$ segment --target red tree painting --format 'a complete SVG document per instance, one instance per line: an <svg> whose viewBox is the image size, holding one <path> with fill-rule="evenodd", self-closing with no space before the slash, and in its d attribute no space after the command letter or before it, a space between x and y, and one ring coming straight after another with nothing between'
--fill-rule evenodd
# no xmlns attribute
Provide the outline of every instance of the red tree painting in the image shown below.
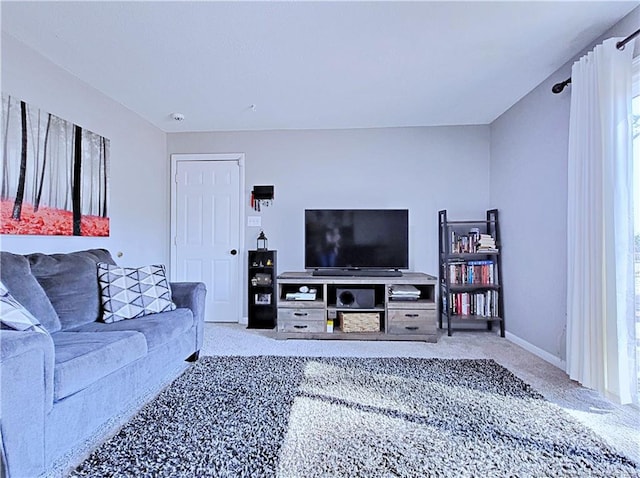
<svg viewBox="0 0 640 478"><path fill-rule="evenodd" d="M108 191L109 140L86 129L45 112L11 96L2 94L2 170L0 176L0 234L68 235L83 236L109 236Z"/></svg>

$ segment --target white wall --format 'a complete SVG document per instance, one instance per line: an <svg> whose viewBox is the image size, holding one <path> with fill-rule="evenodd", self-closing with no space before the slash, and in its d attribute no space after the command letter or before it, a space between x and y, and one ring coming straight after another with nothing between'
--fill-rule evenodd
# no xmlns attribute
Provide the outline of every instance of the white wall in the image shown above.
<svg viewBox="0 0 640 478"><path fill-rule="evenodd" d="M491 124L490 202L500 208L503 249L504 293L506 325L509 332L561 363L565 358L567 235L566 223L568 130L571 86L558 96L550 91L553 85L570 77L573 60L557 71ZM640 23L640 8L636 8L593 45L613 36L625 37L635 31Z"/></svg>
<svg viewBox="0 0 640 478"><path fill-rule="evenodd" d="M125 253L118 263L130 265L169 261L169 155L175 153L246 152L246 191L247 215L260 215L271 247L279 250L279 272L303 268L303 209L308 208L394 207L410 209L410 269L437 274L437 210L447 208L452 219L481 218L488 207L499 207L501 217L507 331L553 357L563 360L566 299L566 159L570 86L562 95L551 95L550 87L571 75L569 62L489 126L475 126L341 130L164 134L143 119L55 65L10 36L2 35L2 91L111 139L110 176L110 199L111 237L103 238L36 236L0 236L1 249L16 252L60 252L97 247ZM255 214L248 206L249 191L254 184L275 184L276 196L273 206ZM636 9L606 35L626 36L640 25L640 9ZM247 249L254 247L259 228L246 228Z"/></svg>
<svg viewBox="0 0 640 478"><path fill-rule="evenodd" d="M260 215L271 247L279 250L279 271L303 269L303 209L308 208L410 208L410 269L437 274L437 210L447 208L453 218L482 217L488 206L489 126L308 131L285 131L165 134L122 106L63 70L10 36L2 35L2 91L109 138L111 142L110 173L110 200L111 236L107 238L36 236L0 236L1 249L19 253L37 252L62 252L103 246L115 254L122 251L125 255L117 261L124 266L169 261L169 155L173 153L246 152L246 192L247 215ZM249 193L253 184L275 184L276 198L273 206L257 214L248 207ZM246 249L253 248L259 228L246 228Z"/></svg>
<svg viewBox="0 0 640 478"><path fill-rule="evenodd" d="M303 269L303 212L305 208L408 208L410 212L410 269L437 275L437 210L448 208L451 217L461 219L483 217L489 205L488 185L489 159L489 126L460 126L447 127L237 132L167 134L168 153L246 153L246 215L262 215L262 226L269 241L269 247L278 250L278 272ZM272 206L257 214L248 205L251 186L272 183L275 187L275 199ZM254 248L260 228L248 227L246 231L246 249Z"/></svg>
<svg viewBox="0 0 640 478"><path fill-rule="evenodd" d="M17 40L2 33L2 91L41 109L88 129L109 139L111 148L109 185L110 191L109 211L111 236L107 238L0 235L1 249L18 253L41 252L64 252L99 247L108 248L114 256L118 251L124 254L117 262L123 265L139 265L169 261L169 198L168 163L166 151L166 135L143 119L52 63Z"/></svg>

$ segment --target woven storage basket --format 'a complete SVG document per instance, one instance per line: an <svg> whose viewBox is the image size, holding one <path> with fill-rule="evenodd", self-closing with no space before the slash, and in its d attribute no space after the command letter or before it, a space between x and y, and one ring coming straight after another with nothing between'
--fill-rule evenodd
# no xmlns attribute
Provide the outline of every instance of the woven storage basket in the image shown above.
<svg viewBox="0 0 640 478"><path fill-rule="evenodd" d="M347 313L341 312L340 315L342 323L342 332L380 332L380 313Z"/></svg>

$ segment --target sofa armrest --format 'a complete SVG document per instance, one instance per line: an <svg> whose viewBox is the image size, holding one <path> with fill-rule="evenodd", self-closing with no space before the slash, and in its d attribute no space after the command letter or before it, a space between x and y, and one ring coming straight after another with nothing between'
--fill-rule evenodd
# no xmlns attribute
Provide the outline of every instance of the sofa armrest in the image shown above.
<svg viewBox="0 0 640 478"><path fill-rule="evenodd" d="M205 308L205 302L207 290L205 284L200 282L172 282L170 285L172 292L172 298L177 307L182 308L189 308L192 312L194 317L194 321L196 325L196 348L193 352L199 352L203 343Z"/></svg>
<svg viewBox="0 0 640 478"><path fill-rule="evenodd" d="M51 336L47 333L28 331L0 330L0 422L3 453L7 475L12 477L29 476L36 476L44 471L45 455L45 417L53 405L54 346Z"/></svg>

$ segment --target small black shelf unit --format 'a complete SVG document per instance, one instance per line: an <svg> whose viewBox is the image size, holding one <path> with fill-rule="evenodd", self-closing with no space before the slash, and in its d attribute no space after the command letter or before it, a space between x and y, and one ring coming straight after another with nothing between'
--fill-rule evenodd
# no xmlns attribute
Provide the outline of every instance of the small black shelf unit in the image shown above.
<svg viewBox="0 0 640 478"><path fill-rule="evenodd" d="M497 209L487 210L485 220L453 221L448 219L446 209L438 212L439 244L439 273L440 295L438 306L439 327L443 329L443 321L446 320L447 334L452 336L452 324L468 324L472 322L486 322L487 328L490 332L494 323L499 323L501 337L505 337L505 322L504 315L499 218Z"/></svg>
<svg viewBox="0 0 640 478"><path fill-rule="evenodd" d="M271 329L276 328L277 306L277 288L276 279L277 251L273 250L249 250L248 256L248 328Z"/></svg>

